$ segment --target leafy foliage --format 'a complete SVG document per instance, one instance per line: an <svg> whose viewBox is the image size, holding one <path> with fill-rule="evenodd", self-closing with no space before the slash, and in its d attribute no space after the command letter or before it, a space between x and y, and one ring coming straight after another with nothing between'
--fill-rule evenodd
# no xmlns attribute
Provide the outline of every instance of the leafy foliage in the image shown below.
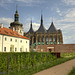
<svg viewBox="0 0 75 75"><path fill-rule="evenodd" d="M24 53L26 52L22 53L0 53L0 72L5 72L7 74L8 73L12 75L29 75L30 73L30 75L41 70L48 68L54 65L59 64L67 60L65 59L67 58L63 59L64 58L60 59L62 58L57 59L56 56L53 55L49 53L40 53L34 52L26 53L28 52Z"/></svg>

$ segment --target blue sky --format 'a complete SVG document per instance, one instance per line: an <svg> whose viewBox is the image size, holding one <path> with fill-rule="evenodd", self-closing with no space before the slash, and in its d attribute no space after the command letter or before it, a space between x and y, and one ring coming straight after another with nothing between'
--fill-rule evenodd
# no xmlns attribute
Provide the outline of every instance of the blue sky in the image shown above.
<svg viewBox="0 0 75 75"><path fill-rule="evenodd" d="M16 5L18 5L18 6L17 10L18 8L19 18L20 16L19 21L23 24L24 30L24 32L27 32L28 31L30 27L30 22L32 17L33 26L33 29L36 30L39 28L41 16L41 9L42 11L44 23L44 27L47 29L48 29L52 21L52 17L53 19L54 24L57 29L61 29L62 31L63 36L64 44L70 44L75 43L75 0L0 0L0 23L3 23L4 27L9 27L10 23L14 21L14 16L16 9Z"/></svg>

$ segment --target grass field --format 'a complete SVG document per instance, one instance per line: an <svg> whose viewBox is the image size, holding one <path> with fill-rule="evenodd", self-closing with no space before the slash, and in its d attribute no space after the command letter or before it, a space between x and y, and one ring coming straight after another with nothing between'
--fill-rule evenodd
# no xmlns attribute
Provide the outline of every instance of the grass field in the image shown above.
<svg viewBox="0 0 75 75"><path fill-rule="evenodd" d="M75 66L70 73L67 75L75 75Z"/></svg>

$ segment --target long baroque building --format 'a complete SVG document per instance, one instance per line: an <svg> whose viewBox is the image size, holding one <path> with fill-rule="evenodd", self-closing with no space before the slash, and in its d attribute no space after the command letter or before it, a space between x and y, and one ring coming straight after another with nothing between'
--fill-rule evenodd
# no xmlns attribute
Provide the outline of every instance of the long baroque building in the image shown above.
<svg viewBox="0 0 75 75"><path fill-rule="evenodd" d="M30 37L30 45L36 45L34 46L38 45L40 45L43 44L41 45L47 44L45 45L54 44L63 44L63 38L61 29L57 30L54 25L53 22L51 24L48 30L46 30L43 24L43 16L41 14L41 23L39 29L36 31L34 31L32 25L32 20L31 22L29 31L24 35L27 36L29 39Z"/></svg>
<svg viewBox="0 0 75 75"><path fill-rule="evenodd" d="M16 12L14 16L14 22L10 23L10 27L8 28L3 27L3 24L1 24L0 29L0 52L29 52L29 45L30 41L29 43L30 39L24 36L23 35L23 27L22 26L24 25L19 22L19 15L17 9Z"/></svg>

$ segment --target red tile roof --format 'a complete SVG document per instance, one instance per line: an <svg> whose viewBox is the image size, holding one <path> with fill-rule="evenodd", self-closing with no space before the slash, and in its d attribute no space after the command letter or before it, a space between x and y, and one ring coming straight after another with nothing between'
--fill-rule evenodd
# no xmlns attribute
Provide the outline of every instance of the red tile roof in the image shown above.
<svg viewBox="0 0 75 75"><path fill-rule="evenodd" d="M16 37L27 39L29 40L30 39L26 37L19 34L15 31L12 30L8 28L3 27L2 29L0 25L0 34L11 36Z"/></svg>

